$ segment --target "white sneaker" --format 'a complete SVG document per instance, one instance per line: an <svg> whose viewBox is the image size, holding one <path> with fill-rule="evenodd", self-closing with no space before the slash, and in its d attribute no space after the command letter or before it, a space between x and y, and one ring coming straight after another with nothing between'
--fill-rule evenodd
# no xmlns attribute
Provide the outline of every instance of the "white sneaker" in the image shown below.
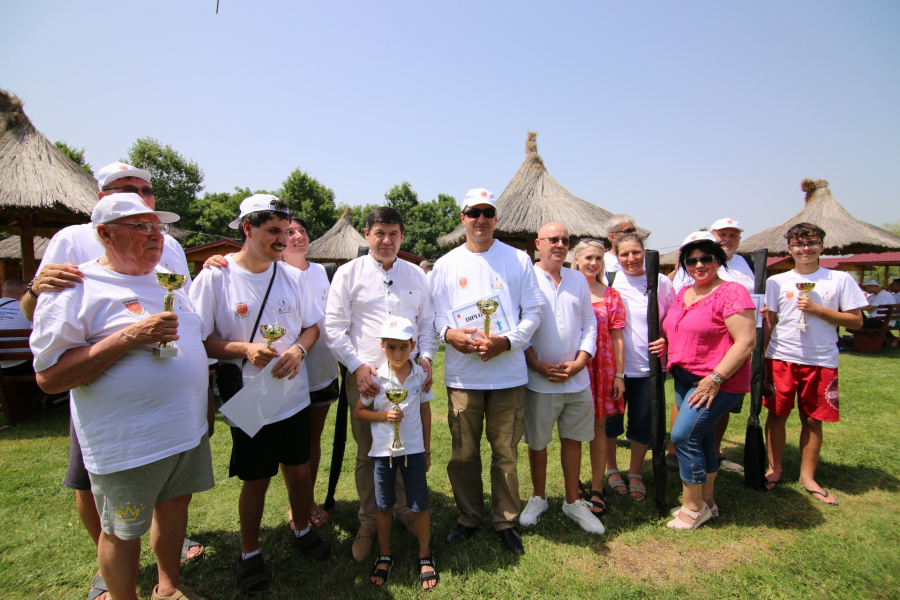
<svg viewBox="0 0 900 600"><path fill-rule="evenodd" d="M571 519L576 522L587 532L602 535L607 531L602 523L590 509L590 503L580 498L570 505L564 501L562 507L562 512Z"/></svg>
<svg viewBox="0 0 900 600"><path fill-rule="evenodd" d="M547 511L549 506L547 500L537 496L532 496L529 500L526 506L520 515L520 525L525 526L535 526L537 523L540 515Z"/></svg>

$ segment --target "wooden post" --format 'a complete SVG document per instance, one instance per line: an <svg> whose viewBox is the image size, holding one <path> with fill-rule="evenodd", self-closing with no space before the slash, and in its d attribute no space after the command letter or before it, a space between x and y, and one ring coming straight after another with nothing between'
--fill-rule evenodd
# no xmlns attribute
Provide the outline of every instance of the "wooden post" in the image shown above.
<svg viewBox="0 0 900 600"><path fill-rule="evenodd" d="M24 281L29 281L34 277L36 269L34 251L33 223L31 214L27 214L19 218L20 231L20 241L23 276Z"/></svg>

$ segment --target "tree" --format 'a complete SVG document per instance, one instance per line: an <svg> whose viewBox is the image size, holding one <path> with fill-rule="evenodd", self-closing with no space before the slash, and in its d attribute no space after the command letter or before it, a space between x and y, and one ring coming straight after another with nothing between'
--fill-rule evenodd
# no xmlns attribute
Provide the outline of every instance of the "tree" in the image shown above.
<svg viewBox="0 0 900 600"><path fill-rule="evenodd" d="M204 173L196 163L184 157L169 145L164 146L154 138L147 137L138 139L128 152L127 162L139 168L149 171L152 176L152 186L155 190L156 206L158 210L170 211L179 214L182 218L180 224L183 228L194 229L194 203L198 195L203 189Z"/></svg>
<svg viewBox="0 0 900 600"><path fill-rule="evenodd" d="M306 221L309 228L307 232L311 241L321 236L333 226L339 217L339 213L334 201L335 193L306 172L296 167L283 183L281 189L275 195L287 203L292 213L299 215Z"/></svg>
<svg viewBox="0 0 900 600"><path fill-rule="evenodd" d="M900 219L891 222L887 222L883 224L882 228L888 230L896 235L900 236Z"/></svg>
<svg viewBox="0 0 900 600"><path fill-rule="evenodd" d="M411 209L409 217L404 216L406 223L406 237L404 241L405 250L417 255L433 260L445 255L450 249L441 248L437 243L438 238L449 233L459 225L459 207L454 197L440 193L436 199L425 203L420 203Z"/></svg>
<svg viewBox="0 0 900 600"><path fill-rule="evenodd" d="M388 206L397 210L406 219L411 212L419 203L417 193L413 190L408 182L405 181L398 185L393 186L389 191L385 193L385 198Z"/></svg>
<svg viewBox="0 0 900 600"><path fill-rule="evenodd" d="M358 206L351 207L351 221L354 227L359 233L364 235L364 231L366 227L366 221L368 216L371 211L381 206L377 204L367 204ZM347 205L341 205L338 210L341 214L346 206Z"/></svg>
<svg viewBox="0 0 900 600"><path fill-rule="evenodd" d="M93 177L94 173L90 164L86 162L84 155L84 148L78 149L69 146L65 141L60 140L55 142L55 145L58 150L78 165L87 173Z"/></svg>

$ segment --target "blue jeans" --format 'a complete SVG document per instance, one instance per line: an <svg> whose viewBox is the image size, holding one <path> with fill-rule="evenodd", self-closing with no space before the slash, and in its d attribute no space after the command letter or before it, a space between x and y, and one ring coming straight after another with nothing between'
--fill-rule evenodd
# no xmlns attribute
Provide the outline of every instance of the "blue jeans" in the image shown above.
<svg viewBox="0 0 900 600"><path fill-rule="evenodd" d="M676 365L669 371L673 374L676 402L679 412L671 433L671 438L675 447L682 481L689 484L702 484L706 482L707 474L718 472L719 463L715 448L715 426L717 421L743 399L744 393L719 392L707 408L691 407L685 400L689 398L696 388L693 382L698 382L703 377L693 375Z"/></svg>
<svg viewBox="0 0 900 600"><path fill-rule="evenodd" d="M649 446L652 440L651 419L650 377L630 377L626 375L624 380L625 386L624 398L628 417L627 439ZM608 438L615 438L625 433L624 420L625 415L620 414L607 418L605 430Z"/></svg>
<svg viewBox="0 0 900 600"><path fill-rule="evenodd" d="M396 502L395 484L398 469L402 472L408 508L414 512L423 512L429 510L429 494L426 477L426 467L425 452L395 457L391 468L389 457L374 457L375 502L378 510L384 512L391 510Z"/></svg>

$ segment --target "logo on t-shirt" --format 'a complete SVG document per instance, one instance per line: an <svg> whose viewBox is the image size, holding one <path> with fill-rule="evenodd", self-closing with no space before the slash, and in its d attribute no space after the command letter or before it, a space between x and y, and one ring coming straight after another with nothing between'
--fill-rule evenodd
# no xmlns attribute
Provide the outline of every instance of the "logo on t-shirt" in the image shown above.
<svg viewBox="0 0 900 600"><path fill-rule="evenodd" d="M785 294L788 301L789 300L793 300L795 293L792 291L790 291Z"/></svg>
<svg viewBox="0 0 900 600"><path fill-rule="evenodd" d="M320 290L320 297L322 302L327 302L329 290L326 288L324 288Z"/></svg>
<svg viewBox="0 0 900 600"><path fill-rule="evenodd" d="M491 276L491 289L504 289L504 283L502 277L499 275L495 274Z"/></svg>
<svg viewBox="0 0 900 600"><path fill-rule="evenodd" d="M247 302L240 302L235 304L235 311L238 317L243 318L247 317L249 313L249 308Z"/></svg>
<svg viewBox="0 0 900 600"><path fill-rule="evenodd" d="M458 279L458 285L459 289L463 290L467 288L468 286L468 278L466 277L461 277L459 278Z"/></svg>
<svg viewBox="0 0 900 600"><path fill-rule="evenodd" d="M278 309L278 314L287 314L292 312L292 306L287 298L282 298L277 301Z"/></svg>
<svg viewBox="0 0 900 600"><path fill-rule="evenodd" d="M136 298L135 299L127 300L123 302L127 310L131 313L135 315L140 315L144 313L144 309Z"/></svg>

